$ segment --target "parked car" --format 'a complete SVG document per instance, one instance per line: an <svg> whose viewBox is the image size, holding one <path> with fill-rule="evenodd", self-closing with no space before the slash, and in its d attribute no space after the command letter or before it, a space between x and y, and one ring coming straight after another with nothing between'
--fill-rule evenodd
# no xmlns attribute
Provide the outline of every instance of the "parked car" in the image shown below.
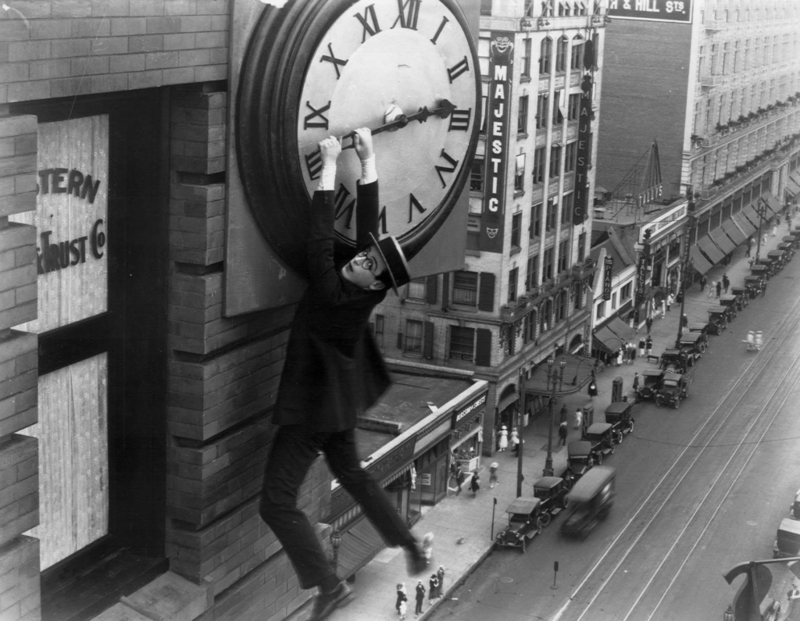
<svg viewBox="0 0 800 621"><path fill-rule="evenodd" d="M783 518L776 533L776 537L773 548L773 558L780 558L800 556L800 521L789 518Z"/></svg>
<svg viewBox="0 0 800 621"><path fill-rule="evenodd" d="M541 501L543 526L547 526L551 522L551 517L557 515L562 509L566 509L568 505L566 497L572 485L570 479L553 476L547 476L539 479L533 485L533 489L534 497Z"/></svg>
<svg viewBox="0 0 800 621"><path fill-rule="evenodd" d="M693 323L688 326L689 333L698 333L702 335L704 343L705 343L707 347L708 341L708 323Z"/></svg>
<svg viewBox="0 0 800 621"><path fill-rule="evenodd" d="M764 286L766 286L766 279L760 276L754 275L746 276L744 280L750 299L756 298L761 292Z"/></svg>
<svg viewBox="0 0 800 621"><path fill-rule="evenodd" d="M537 498L517 498L506 509L509 521L507 526L496 535L495 543L498 548L510 547L520 547L523 553L526 551L527 543L536 535L541 533L544 523L541 500Z"/></svg>
<svg viewBox="0 0 800 621"><path fill-rule="evenodd" d="M592 453L596 464L601 464L605 455L614 454L616 444L614 440L613 425L603 422L598 422L590 425L586 430L584 434L584 439L590 442L592 446Z"/></svg>
<svg viewBox="0 0 800 621"><path fill-rule="evenodd" d="M666 373L664 377L664 381L661 389L656 393L655 400L657 406L666 405L672 405L675 409L679 408L681 400L688 396L688 379L685 374L673 373Z"/></svg>
<svg viewBox="0 0 800 621"><path fill-rule="evenodd" d="M565 475L571 482L577 481L579 479L595 465L595 456L593 455L591 443L585 440L580 440L571 442L567 445L568 459L567 469Z"/></svg>
<svg viewBox="0 0 800 621"><path fill-rule="evenodd" d="M684 373L687 369L694 361L693 356L690 360L689 354L682 349L667 349L661 354L659 364L660 368L666 372L672 371L673 372Z"/></svg>
<svg viewBox="0 0 800 621"><path fill-rule="evenodd" d="M737 299L735 295L727 294L729 295L723 295L719 298L719 302L720 306L725 306L728 310L728 320L729 322L736 318L737 314Z"/></svg>
<svg viewBox="0 0 800 621"><path fill-rule="evenodd" d="M615 472L613 468L601 466L594 468L578 481L567 496L570 507L570 512L562 524L561 531L563 535L586 537L596 524L607 517L613 504Z"/></svg>
<svg viewBox="0 0 800 621"><path fill-rule="evenodd" d="M696 361L700 359L707 349L707 344L705 339L702 334L689 332L682 335L680 341L680 348L687 356L689 366L693 366Z"/></svg>
<svg viewBox="0 0 800 621"><path fill-rule="evenodd" d="M664 375L664 371L660 369L656 370L652 369L647 369L642 372L641 380L642 382L640 386L637 390L637 401L641 401L647 399L654 399L657 392L662 386Z"/></svg>
<svg viewBox="0 0 800 621"><path fill-rule="evenodd" d="M612 425L612 433L617 444L622 442L625 434L631 433L634 428L634 420L632 415L633 403L625 401L612 402L606 409L605 414L605 421Z"/></svg>
<svg viewBox="0 0 800 621"><path fill-rule="evenodd" d="M743 286L734 286L730 289L733 295L737 296L737 304L740 311L744 309L748 304L749 293L747 287Z"/></svg>
<svg viewBox="0 0 800 621"><path fill-rule="evenodd" d="M716 305L708 308L707 310L709 317L709 334L719 335L722 331L726 329L728 321L728 316L729 312L726 306Z"/></svg>

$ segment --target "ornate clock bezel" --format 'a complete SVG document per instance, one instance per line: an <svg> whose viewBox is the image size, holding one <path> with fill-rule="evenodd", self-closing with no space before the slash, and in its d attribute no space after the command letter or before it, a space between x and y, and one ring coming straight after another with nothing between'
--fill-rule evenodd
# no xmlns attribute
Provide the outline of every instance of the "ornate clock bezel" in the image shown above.
<svg viewBox="0 0 800 621"><path fill-rule="evenodd" d="M264 238L287 265L302 275L306 272L305 240L309 224L310 199L303 180L296 134L300 97L307 67L330 25L359 0L296 0L279 9L266 7L254 28L243 61L237 100L235 132L238 164L246 200ZM464 31L474 69L471 76L475 81L474 121L463 162L449 190L435 211L418 230L398 237L409 259L419 252L448 218L470 175L471 163L477 148L481 107L481 79L476 46L465 17L456 0L436 0L457 18L459 27Z"/></svg>

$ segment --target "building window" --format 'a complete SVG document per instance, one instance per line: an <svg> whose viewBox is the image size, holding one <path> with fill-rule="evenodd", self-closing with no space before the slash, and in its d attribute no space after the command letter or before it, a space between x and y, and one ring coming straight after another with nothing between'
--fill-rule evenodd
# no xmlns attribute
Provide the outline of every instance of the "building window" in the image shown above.
<svg viewBox="0 0 800 621"><path fill-rule="evenodd" d="M534 162L532 174L532 184L539 184L543 182L544 178L544 168L546 156L546 147L539 147L535 149L534 156Z"/></svg>
<svg viewBox="0 0 800 621"><path fill-rule="evenodd" d="M409 320L406 321L406 331L404 347L404 353L417 354L422 354L423 338L423 321Z"/></svg>
<svg viewBox="0 0 800 621"><path fill-rule="evenodd" d="M561 221L562 225L568 225L571 223L574 204L574 194L571 192L562 196L561 209Z"/></svg>
<svg viewBox="0 0 800 621"><path fill-rule="evenodd" d="M554 93L553 118L553 125L557 126L563 124L563 114L561 110L562 102L562 98L564 95L564 90L556 90Z"/></svg>
<svg viewBox="0 0 800 621"><path fill-rule="evenodd" d="M546 127L548 115L548 94L539 94L537 100L536 127L538 129L542 129Z"/></svg>
<svg viewBox="0 0 800 621"><path fill-rule="evenodd" d="M579 36L573 39L573 44L571 54L570 66L572 70L580 70L583 62L583 52L584 48L583 43Z"/></svg>
<svg viewBox="0 0 800 621"><path fill-rule="evenodd" d="M482 112L481 119L481 124L479 132L482 135L486 136L487 119L488 95L484 94L483 93L481 101L481 108Z"/></svg>
<svg viewBox="0 0 800 621"><path fill-rule="evenodd" d="M596 311L596 319L601 319L605 317L605 308L606 304L605 301L601 301L601 302L597 304Z"/></svg>
<svg viewBox="0 0 800 621"><path fill-rule="evenodd" d="M514 181L514 187L515 191L520 192L524 191L524 179L525 165L526 155L523 153L516 155L516 165Z"/></svg>
<svg viewBox="0 0 800 621"><path fill-rule="evenodd" d="M565 271L568 267L569 253L569 244L568 240L563 240L559 245L559 260L558 258L559 271L561 272Z"/></svg>
<svg viewBox="0 0 800 621"><path fill-rule="evenodd" d="M556 73L562 73L566 71L566 67L568 46L568 39L562 36L557 40L556 59Z"/></svg>
<svg viewBox="0 0 800 621"><path fill-rule="evenodd" d="M511 243L512 247L520 248L521 228L521 219L522 215L520 211L512 216Z"/></svg>
<svg viewBox="0 0 800 621"><path fill-rule="evenodd" d="M533 239L537 237L541 237L541 218L542 204L540 203L532 206L531 210L530 239Z"/></svg>
<svg viewBox="0 0 800 621"><path fill-rule="evenodd" d="M565 150L565 154L564 169L565 173L574 172L575 168L577 149L577 142L572 142L567 144Z"/></svg>
<svg viewBox="0 0 800 621"><path fill-rule="evenodd" d="M524 40L523 55L524 53L521 64L521 76L524 78L530 78L531 55L532 51L532 41L529 37Z"/></svg>
<svg viewBox="0 0 800 621"><path fill-rule="evenodd" d="M567 300L568 298L566 290L562 290L558 296L556 300L555 317L555 323L561 322L566 318L567 304Z"/></svg>
<svg viewBox="0 0 800 621"><path fill-rule="evenodd" d="M553 279L553 268L554 252L554 248L550 248L545 250L544 257L544 262L543 279Z"/></svg>
<svg viewBox="0 0 800 621"><path fill-rule="evenodd" d="M466 360L470 361L474 360L474 349L475 329L456 326L450 326L450 340L449 357L455 359Z"/></svg>
<svg viewBox="0 0 800 621"><path fill-rule="evenodd" d="M578 241L578 253L577 260L580 262L584 261L585 257L586 232L579 234Z"/></svg>
<svg viewBox="0 0 800 621"><path fill-rule="evenodd" d="M613 292L611 298L611 307L614 311L617 307L617 298L618 294L617 292Z"/></svg>
<svg viewBox="0 0 800 621"><path fill-rule="evenodd" d="M527 132L528 103L529 99L527 95L519 97L518 122L517 134L526 134Z"/></svg>
<svg viewBox="0 0 800 621"><path fill-rule="evenodd" d="M620 294L620 303L623 303L631 298L632 283L628 283L622 287Z"/></svg>
<svg viewBox="0 0 800 621"><path fill-rule="evenodd" d="M481 159L475 159L472 164L470 176L470 191L479 192L483 192L484 176L484 161Z"/></svg>
<svg viewBox="0 0 800 621"><path fill-rule="evenodd" d="M546 221L545 223L547 231L555 228L557 205L554 197L549 197L547 204Z"/></svg>
<svg viewBox="0 0 800 621"><path fill-rule="evenodd" d="M549 37L542 40L540 48L539 67L539 75L547 75L551 72L552 41Z"/></svg>
<svg viewBox="0 0 800 621"><path fill-rule="evenodd" d="M516 267L509 271L508 294L508 304L516 302L517 298L517 290L519 274L519 269Z"/></svg>
<svg viewBox="0 0 800 621"><path fill-rule="evenodd" d="M583 299L583 291L584 287L582 282L578 281L575 285L574 304L574 309L579 311L582 307Z"/></svg>
<svg viewBox="0 0 800 621"><path fill-rule="evenodd" d="M559 176L560 166L560 158L561 150L560 146L555 145L551 147L549 177L552 178Z"/></svg>
<svg viewBox="0 0 800 621"><path fill-rule="evenodd" d="M574 121L578 120L580 104L580 94L570 94L568 102L568 121Z"/></svg>
<svg viewBox="0 0 800 621"><path fill-rule="evenodd" d="M467 250L480 251L480 215L471 215L468 217L467 236Z"/></svg>
<svg viewBox="0 0 800 621"><path fill-rule="evenodd" d="M425 300L426 296L426 282L425 278L418 278L410 281L407 286L408 287L407 298L415 300Z"/></svg>
<svg viewBox="0 0 800 621"><path fill-rule="evenodd" d="M476 306L478 302L478 272L458 271L454 273L453 290L453 303L471 306Z"/></svg>
<svg viewBox="0 0 800 621"><path fill-rule="evenodd" d="M526 287L526 291L538 286L538 273L539 255L528 258L527 264Z"/></svg>

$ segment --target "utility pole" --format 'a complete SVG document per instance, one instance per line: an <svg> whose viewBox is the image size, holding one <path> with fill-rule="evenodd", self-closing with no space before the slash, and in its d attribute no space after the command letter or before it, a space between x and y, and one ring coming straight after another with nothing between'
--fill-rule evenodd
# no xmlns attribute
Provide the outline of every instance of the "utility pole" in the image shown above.
<svg viewBox="0 0 800 621"><path fill-rule="evenodd" d="M695 217L694 212L695 208L693 186L689 186L687 192L688 203L687 204L687 225L685 236L685 245L681 265L681 286L680 290L681 302L678 332L675 348L680 350L680 345L683 332L683 321L686 297L686 291L691 284L688 273L691 269L691 260L689 251L692 237L695 226Z"/></svg>
<svg viewBox="0 0 800 621"><path fill-rule="evenodd" d="M762 234L762 225L766 219L766 201L760 196L758 200L757 213L759 218L759 222L757 246L755 261L757 265L760 258L760 249Z"/></svg>
<svg viewBox="0 0 800 621"><path fill-rule="evenodd" d="M516 493L518 498L522 496L523 470L523 443L522 424L524 420L524 416L526 404L526 379L524 365L519 368L519 379L518 383L520 392L519 401L519 409L517 413L518 450L517 453L517 489Z"/></svg>

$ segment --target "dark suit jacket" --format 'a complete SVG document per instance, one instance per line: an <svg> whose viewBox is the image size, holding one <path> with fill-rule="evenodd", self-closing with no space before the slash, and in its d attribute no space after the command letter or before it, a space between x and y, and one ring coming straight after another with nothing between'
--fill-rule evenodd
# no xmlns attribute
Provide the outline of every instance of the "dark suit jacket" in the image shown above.
<svg viewBox="0 0 800 621"><path fill-rule="evenodd" d="M273 422L281 425L302 424L316 431L332 432L353 429L359 415L372 405L388 387L391 381L381 355L372 337L368 324L371 311L385 298L386 290L367 292L339 276L339 269L358 252L371 244L369 233L377 233L378 197L378 181L358 187L356 214L357 246L334 259L334 191L314 192L308 243L309 285L300 301L292 327Z"/></svg>

